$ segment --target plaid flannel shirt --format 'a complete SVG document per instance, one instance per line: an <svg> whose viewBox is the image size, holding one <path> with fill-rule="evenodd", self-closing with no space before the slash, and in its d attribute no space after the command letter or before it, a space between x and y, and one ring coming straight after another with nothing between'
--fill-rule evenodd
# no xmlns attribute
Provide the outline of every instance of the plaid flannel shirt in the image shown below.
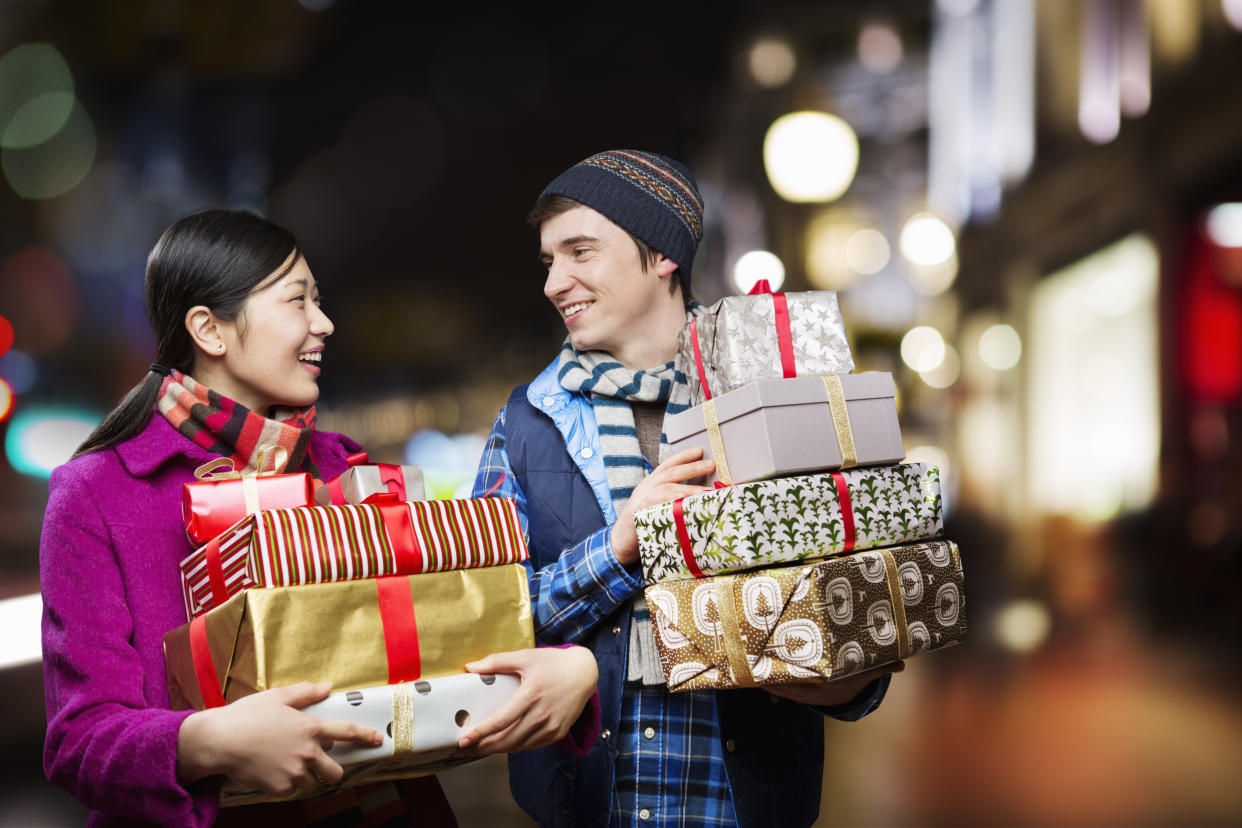
<svg viewBox="0 0 1242 828"><path fill-rule="evenodd" d="M721 745L714 690L671 694L663 685L648 686L628 681L623 691L612 809L612 824L638 826L737 825ZM555 561L537 570L527 561L536 639L557 643L584 641L593 628L644 587L640 570L623 567L611 550L611 526L600 529L562 553ZM505 409L501 410L487 439L472 496L496 495L515 499L523 529L528 535L526 497L510 468L505 441ZM837 709L817 708L826 715L851 722L877 709L890 682L885 675L855 703Z"/></svg>

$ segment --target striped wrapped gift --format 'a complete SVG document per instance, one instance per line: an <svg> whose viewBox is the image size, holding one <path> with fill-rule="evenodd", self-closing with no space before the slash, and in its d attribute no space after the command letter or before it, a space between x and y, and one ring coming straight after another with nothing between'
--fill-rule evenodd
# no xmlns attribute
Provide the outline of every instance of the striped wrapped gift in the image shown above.
<svg viewBox="0 0 1242 828"><path fill-rule="evenodd" d="M187 615L190 619L224 602L230 596L250 587L276 587L519 563L529 558L526 543L513 499L495 498L407 502L395 501L356 505L303 507L265 511L248 516L180 562Z"/></svg>

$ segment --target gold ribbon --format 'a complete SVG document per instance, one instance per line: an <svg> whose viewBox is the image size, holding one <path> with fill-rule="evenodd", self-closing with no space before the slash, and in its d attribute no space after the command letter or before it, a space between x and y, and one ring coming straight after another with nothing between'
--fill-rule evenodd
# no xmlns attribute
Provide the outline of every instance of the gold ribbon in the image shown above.
<svg viewBox="0 0 1242 828"><path fill-rule="evenodd" d="M857 457L843 389L840 376L835 374L822 376L829 406L842 456L841 469L857 466Z"/></svg>
<svg viewBox="0 0 1242 828"><path fill-rule="evenodd" d="M737 687L750 687L757 686L749 663L748 655L742 641L736 606L733 600L732 585L736 579L731 576L722 576L714 578L714 598L720 621L724 648L728 664Z"/></svg>
<svg viewBox="0 0 1242 828"><path fill-rule="evenodd" d="M717 475L721 482L727 485L732 485L733 481L730 474L726 458L725 451L714 400L708 399L703 404L704 419L710 446L716 466Z"/></svg>
<svg viewBox="0 0 1242 828"><path fill-rule="evenodd" d="M413 703L414 683L399 683L392 686L393 711L392 730L392 736L394 744L393 753L394 758L408 756L414 752L414 718Z"/></svg>
<svg viewBox="0 0 1242 828"><path fill-rule="evenodd" d="M223 457L217 458L199 466L194 473L197 480L214 482L238 479L242 480L244 502L246 514L254 514L260 510L257 481L257 477L277 475L283 471L288 461L288 452L285 447L277 445L261 446L257 454L256 470L251 471L247 469L237 471L231 458ZM272 462L272 468L269 472L263 470L269 458ZM228 470L221 471L226 465Z"/></svg>
<svg viewBox="0 0 1242 828"><path fill-rule="evenodd" d="M875 550L882 556L886 572L886 581L893 609L893 621L896 626L898 644L899 658L904 659L909 656L911 650L903 597L901 592L899 577L895 560L890 552L886 549Z"/></svg>

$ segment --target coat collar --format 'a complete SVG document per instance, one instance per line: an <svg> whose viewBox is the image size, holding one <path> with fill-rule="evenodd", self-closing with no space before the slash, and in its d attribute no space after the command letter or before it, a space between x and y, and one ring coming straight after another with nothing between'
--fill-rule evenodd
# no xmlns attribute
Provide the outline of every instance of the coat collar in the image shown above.
<svg viewBox="0 0 1242 828"><path fill-rule="evenodd" d="M116 445L115 450L127 472L136 477L146 477L152 475L166 463L175 458L184 458L190 463L196 465L215 459L217 455L194 443L179 433L158 410L153 408L146 425L137 435Z"/></svg>

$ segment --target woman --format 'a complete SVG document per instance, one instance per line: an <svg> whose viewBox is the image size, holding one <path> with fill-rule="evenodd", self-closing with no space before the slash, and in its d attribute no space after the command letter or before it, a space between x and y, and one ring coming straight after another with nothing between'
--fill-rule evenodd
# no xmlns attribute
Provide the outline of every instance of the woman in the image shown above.
<svg viewBox="0 0 1242 828"><path fill-rule="evenodd" d="M434 815L439 786L389 785L327 799L218 811L219 783L225 778L281 796L341 777L342 769L325 754L322 745L341 740L379 744L380 733L351 723L320 720L298 710L328 695L328 684L276 688L206 712L172 712L169 705L162 647L163 634L186 621L177 563L191 551L181 520L180 493L196 467L221 455L233 458L236 468L255 467L258 446L276 443L289 449L288 470L301 469L324 481L342 472L359 446L342 435L314 430L321 353L334 326L321 309L314 279L290 232L248 213L212 210L186 216L166 230L148 257L145 300L157 341L157 363L53 477L41 544L44 667L48 725L43 763L48 776L94 810L92 824L133 819L180 825L286 823L312 823L319 818L401 824ZM595 661L583 648L529 650L491 656L473 669L518 673L522 686L504 710L468 733L462 744L475 752L510 752L549 744L565 736L595 689Z"/></svg>

